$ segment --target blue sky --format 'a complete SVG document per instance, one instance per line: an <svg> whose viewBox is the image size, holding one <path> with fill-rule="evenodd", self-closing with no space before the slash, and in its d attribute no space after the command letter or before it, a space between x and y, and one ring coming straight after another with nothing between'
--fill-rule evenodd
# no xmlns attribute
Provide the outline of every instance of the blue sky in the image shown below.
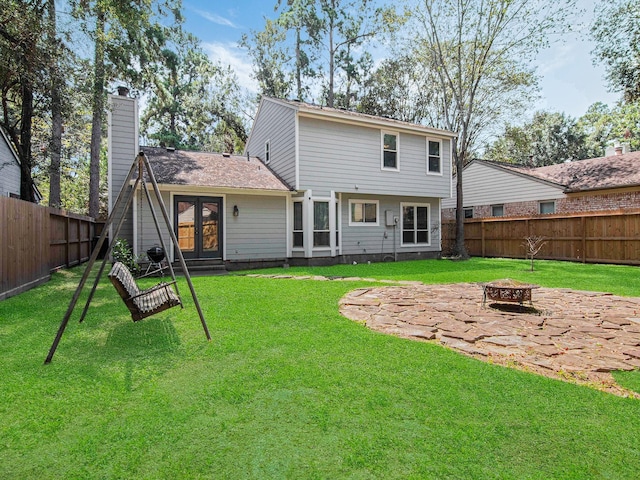
<svg viewBox="0 0 640 480"><path fill-rule="evenodd" d="M586 14L575 23L576 32L567 35L565 43L556 45L540 54L537 62L538 72L542 78L540 82L542 99L531 110L543 109L564 112L574 117L582 116L591 104L599 101L612 105L620 96L607 91L604 79L604 68L600 66L593 66L590 53L594 45L585 39L586 26L590 21L596 0L579 0L579 8L586 10ZM273 19L275 0L234 0L228 1L184 0L184 13L187 19L186 28L201 39L203 48L212 60L232 65L242 85L255 90L255 84L251 77L251 65L245 51L236 46L243 33L248 33L250 29L259 30L263 28L265 15Z"/></svg>

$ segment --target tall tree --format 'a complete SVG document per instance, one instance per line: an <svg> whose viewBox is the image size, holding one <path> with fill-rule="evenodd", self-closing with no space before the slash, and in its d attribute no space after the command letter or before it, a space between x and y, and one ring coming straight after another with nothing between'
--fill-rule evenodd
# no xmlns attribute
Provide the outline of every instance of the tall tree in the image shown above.
<svg viewBox="0 0 640 480"><path fill-rule="evenodd" d="M411 24L411 42L419 45L420 59L434 82L428 86L433 115L431 123L459 133L452 152L457 174L456 246L455 253L462 258L468 257L464 242L463 167L480 136L507 111L514 114L535 85L535 76L528 64L540 48L546 45L551 34L561 32L568 28L567 19L575 10L575 0L559 0L555 2L540 0L422 0L417 2L413 11L415 22Z"/></svg>
<svg viewBox="0 0 640 480"><path fill-rule="evenodd" d="M589 147L588 135L579 121L563 113L539 111L534 113L532 120L521 126L507 125L503 133L485 150L485 156L489 159L532 166L536 167L561 163L567 160L579 160L597 156L600 151Z"/></svg>
<svg viewBox="0 0 640 480"><path fill-rule="evenodd" d="M60 186L63 115L62 97L63 81L60 65L60 60L62 56L62 46L58 36L56 5L55 0L47 0L47 13L48 17L47 30L47 44L50 57L49 71L50 81L51 123L51 137L49 145L50 164L49 173L49 206L56 207L61 207L61 184Z"/></svg>
<svg viewBox="0 0 640 480"><path fill-rule="evenodd" d="M141 130L151 143L183 149L235 151L242 148L246 139L246 128L238 112L241 99L237 80L231 71L219 65L214 65L200 49L196 38L189 34L183 33L171 43L171 47L163 50L163 61L157 65L153 88L149 95L147 105L141 119ZM219 137L226 138L224 142L219 141Z"/></svg>
<svg viewBox="0 0 640 480"><path fill-rule="evenodd" d="M182 20L180 12L180 0L134 0L126 2L115 0L71 0L76 18L80 20L84 30L94 42L94 50L92 108L93 113L92 124L89 194L89 215L95 217L99 214L100 157L106 89L110 82L117 80L125 82L136 88L145 87L153 73L150 67L159 56L170 29L161 26L157 21L168 15L172 15L176 28L180 28Z"/></svg>
<svg viewBox="0 0 640 480"><path fill-rule="evenodd" d="M278 22L265 18L265 28L261 31L251 30L250 35L244 34L240 41L240 45L248 51L253 63L253 77L257 80L260 90L260 94L276 98L287 98L293 90L293 79L291 71L287 65L293 57L289 48L286 44L287 32Z"/></svg>
<svg viewBox="0 0 640 480"><path fill-rule="evenodd" d="M597 61L603 63L606 67L608 84L613 91L622 91L626 101L631 102L640 100L640 3L635 0L610 0L598 3L594 14L595 20L590 30L597 45L593 51Z"/></svg>
<svg viewBox="0 0 640 480"><path fill-rule="evenodd" d="M42 83L47 76L46 71L47 57L44 52L42 42L45 32L43 19L45 15L46 5L45 1L32 1L10 0L0 11L0 79L2 110L1 122L17 151L21 164L21 199L35 202L32 172L33 163L32 156L32 129L35 106L35 97L38 91L42 91Z"/></svg>

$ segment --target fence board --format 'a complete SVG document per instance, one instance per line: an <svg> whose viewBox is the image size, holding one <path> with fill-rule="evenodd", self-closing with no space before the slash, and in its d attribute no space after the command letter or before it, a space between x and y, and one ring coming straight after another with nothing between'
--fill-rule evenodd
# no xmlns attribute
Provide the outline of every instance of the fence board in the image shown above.
<svg viewBox="0 0 640 480"><path fill-rule="evenodd" d="M640 265L640 210L605 212L565 215L522 217L507 217L465 220L465 245L469 254L475 256L518 258L526 258L523 242L527 236L544 236L548 241L539 254L538 258L596 263L604 263ZM452 252L455 241L455 222L445 221L443 225L443 251L445 255Z"/></svg>
<svg viewBox="0 0 640 480"><path fill-rule="evenodd" d="M93 219L7 197L0 197L0 300L27 290L50 279L50 272L63 267L76 265L89 259L91 252L92 233L94 229Z"/></svg>

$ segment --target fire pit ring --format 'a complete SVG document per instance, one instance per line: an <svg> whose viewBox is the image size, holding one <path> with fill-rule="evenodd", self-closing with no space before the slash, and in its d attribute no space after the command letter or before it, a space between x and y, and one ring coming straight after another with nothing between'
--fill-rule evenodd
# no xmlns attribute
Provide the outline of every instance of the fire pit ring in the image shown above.
<svg viewBox="0 0 640 480"><path fill-rule="evenodd" d="M487 283L483 287L483 307L488 299L499 302L519 303L521 306L526 300L532 305L532 290L539 288L539 285L531 284L510 279L502 279Z"/></svg>

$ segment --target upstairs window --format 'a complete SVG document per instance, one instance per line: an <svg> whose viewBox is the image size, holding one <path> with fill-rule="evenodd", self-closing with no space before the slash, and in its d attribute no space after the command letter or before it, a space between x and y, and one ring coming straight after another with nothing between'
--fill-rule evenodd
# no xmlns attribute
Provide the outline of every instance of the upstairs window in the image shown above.
<svg viewBox="0 0 640 480"><path fill-rule="evenodd" d="M398 134L392 133L388 133L382 132L382 169L398 170Z"/></svg>
<svg viewBox="0 0 640 480"><path fill-rule="evenodd" d="M270 142L268 139L265 143L264 152L264 162L265 164L269 164L270 162Z"/></svg>
<svg viewBox="0 0 640 480"><path fill-rule="evenodd" d="M427 172L430 174L442 174L442 154L441 156L442 148L442 142L438 140L427 140L428 153L427 166Z"/></svg>

